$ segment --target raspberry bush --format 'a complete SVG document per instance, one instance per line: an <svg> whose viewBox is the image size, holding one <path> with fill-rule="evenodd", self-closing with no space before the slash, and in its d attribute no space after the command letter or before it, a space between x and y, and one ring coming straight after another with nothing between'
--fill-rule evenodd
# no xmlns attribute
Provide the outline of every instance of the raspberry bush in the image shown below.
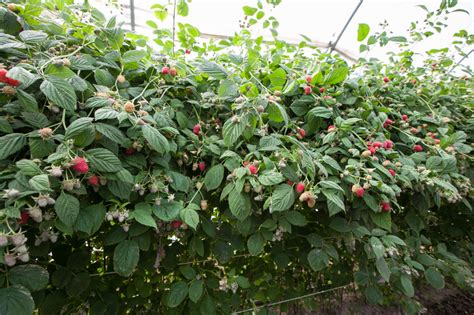
<svg viewBox="0 0 474 315"><path fill-rule="evenodd" d="M197 30L189 25L179 25L178 38L184 48L177 49L158 28L156 42L165 54L155 54L140 35L128 33L93 8L54 1L28 1L1 7L0 68L0 187L4 190L0 202L0 313L20 315L39 310L39 314L123 314L127 312L142 314L226 314L251 306L353 283L371 304L402 304L409 314L421 309L415 298L416 288L426 282L439 290L449 284L472 290L473 191L471 187L473 155L472 79L451 74L452 59L443 51L433 52L422 66L414 66L409 50L393 56L390 64L365 59L352 66L337 56L314 49L292 46L278 40L264 45L260 37L253 41L247 28L230 40L201 46L194 40ZM361 47L387 41L387 34L379 33ZM246 16L263 13L261 2L256 8L244 7ZM460 32L459 41L472 41L472 36ZM317 306L313 300L304 302L309 309ZM180 0L181 12L188 6Z"/></svg>

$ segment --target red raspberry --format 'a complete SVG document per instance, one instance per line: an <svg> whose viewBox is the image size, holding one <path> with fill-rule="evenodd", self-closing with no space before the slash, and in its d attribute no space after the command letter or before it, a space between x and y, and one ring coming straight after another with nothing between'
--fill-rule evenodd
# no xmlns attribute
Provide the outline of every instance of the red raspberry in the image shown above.
<svg viewBox="0 0 474 315"><path fill-rule="evenodd" d="M298 133L300 137L300 138L304 138L306 134L305 130L301 128L299 130L298 128Z"/></svg>
<svg viewBox="0 0 474 315"><path fill-rule="evenodd" d="M396 174L395 170L391 169L389 169L389 172L393 178L394 176L395 178Z"/></svg>
<svg viewBox="0 0 474 315"><path fill-rule="evenodd" d="M258 170L256 166L252 164L251 164L246 167L249 169L250 173L254 175L258 173Z"/></svg>
<svg viewBox="0 0 474 315"><path fill-rule="evenodd" d="M402 115L402 120L405 121L409 120L408 119L408 116L405 114Z"/></svg>
<svg viewBox="0 0 474 315"><path fill-rule="evenodd" d="M165 75L169 74L170 72L170 68L166 66L164 66L161 71L162 74Z"/></svg>
<svg viewBox="0 0 474 315"><path fill-rule="evenodd" d="M322 87L319 89L320 93L324 93L325 91L325 89L326 88Z"/></svg>
<svg viewBox="0 0 474 315"><path fill-rule="evenodd" d="M417 81L418 80L414 79L410 82L412 82L412 84L416 85Z"/></svg>
<svg viewBox="0 0 474 315"><path fill-rule="evenodd" d="M334 125L330 125L330 127L329 125L327 131L330 132L332 132L335 128L335 126Z"/></svg>
<svg viewBox="0 0 474 315"><path fill-rule="evenodd" d="M386 120L383 125L384 127L385 128L394 123L393 122L391 119L386 119Z"/></svg>
<svg viewBox="0 0 474 315"><path fill-rule="evenodd" d="M5 83L7 78L8 71L6 69L2 68L0 70L0 82Z"/></svg>
<svg viewBox="0 0 474 315"><path fill-rule="evenodd" d="M94 175L88 178L88 184L92 186L99 186L100 181L98 176L96 175Z"/></svg>
<svg viewBox="0 0 474 315"><path fill-rule="evenodd" d="M5 83L9 84L8 85L16 87L16 86L20 85L21 82L17 80L7 77L6 78Z"/></svg>
<svg viewBox="0 0 474 315"><path fill-rule="evenodd" d="M368 147L369 152L370 150L371 155L374 155L376 153L377 149L375 147L369 146L371 147Z"/></svg>
<svg viewBox="0 0 474 315"><path fill-rule="evenodd" d="M376 140L373 144L374 147L377 148L377 149L382 147L383 145L381 142L377 141Z"/></svg>
<svg viewBox="0 0 474 315"><path fill-rule="evenodd" d="M171 227L176 230L177 228L178 230L181 226L182 225L182 221L179 220L175 220L171 222Z"/></svg>
<svg viewBox="0 0 474 315"><path fill-rule="evenodd" d="M391 81L390 80L388 77L384 77L383 80L386 84L387 83Z"/></svg>
<svg viewBox="0 0 474 315"><path fill-rule="evenodd" d="M423 147L422 146L417 144L418 145L414 145L413 149L415 152L419 152L423 151Z"/></svg>
<svg viewBox="0 0 474 315"><path fill-rule="evenodd" d="M21 212L21 217L18 221L19 224L22 225L27 224L30 217L28 212L24 211L25 212Z"/></svg>
<svg viewBox="0 0 474 315"><path fill-rule="evenodd" d="M389 202L382 202L381 205L382 210L385 212L390 212L391 210L391 206Z"/></svg>
<svg viewBox="0 0 474 315"><path fill-rule="evenodd" d="M309 75L306 76L306 81L308 84L311 83L312 79L313 78Z"/></svg>
<svg viewBox="0 0 474 315"><path fill-rule="evenodd" d="M305 86L304 89L304 93L307 95L311 94L312 90L313 89L309 86Z"/></svg>
<svg viewBox="0 0 474 315"><path fill-rule="evenodd" d="M176 68L171 68L170 71L170 73L173 77L177 75L177 71Z"/></svg>
<svg viewBox="0 0 474 315"><path fill-rule="evenodd" d="M134 154L135 153L135 149L132 147L125 149L125 155L128 155L129 156Z"/></svg>
<svg viewBox="0 0 474 315"><path fill-rule="evenodd" d="M190 54L192 52L188 49L186 49L185 52L186 54Z"/></svg>
<svg viewBox="0 0 474 315"><path fill-rule="evenodd" d="M393 147L393 142L390 140L386 140L383 145L385 149L392 149Z"/></svg>
<svg viewBox="0 0 474 315"><path fill-rule="evenodd" d="M203 172L206 168L206 163L204 162L199 162L198 166L201 172Z"/></svg>
<svg viewBox="0 0 474 315"><path fill-rule="evenodd" d="M88 172L89 168L89 167L86 161L83 157L77 157L72 160L73 165L71 168L79 173L84 174Z"/></svg>
<svg viewBox="0 0 474 315"><path fill-rule="evenodd" d="M200 124L196 124L193 128L193 133L197 135L200 135L201 130L201 126Z"/></svg>
<svg viewBox="0 0 474 315"><path fill-rule="evenodd" d="M286 182L289 186L293 186L294 182L290 180L286 180L288 181Z"/></svg>
<svg viewBox="0 0 474 315"><path fill-rule="evenodd" d="M419 133L419 130L417 128L413 127L411 127L410 130L411 133L415 134Z"/></svg>
<svg viewBox="0 0 474 315"><path fill-rule="evenodd" d="M303 182L299 182L296 186L296 191L300 194L304 192L305 188L305 184Z"/></svg>
<svg viewBox="0 0 474 315"><path fill-rule="evenodd" d="M362 198L365 192L365 189L362 187L360 187L356 189L355 193L357 197Z"/></svg>
<svg viewBox="0 0 474 315"><path fill-rule="evenodd" d="M434 139L435 143L438 144L442 141L439 139Z"/></svg>

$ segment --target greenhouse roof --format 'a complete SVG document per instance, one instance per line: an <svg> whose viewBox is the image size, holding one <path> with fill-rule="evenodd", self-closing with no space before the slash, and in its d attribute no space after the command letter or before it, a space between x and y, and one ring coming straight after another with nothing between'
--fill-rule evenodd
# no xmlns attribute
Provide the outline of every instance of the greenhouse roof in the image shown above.
<svg viewBox="0 0 474 315"><path fill-rule="evenodd" d="M266 4L270 10L266 10L267 14L275 17L280 23L278 30L280 39L296 43L303 39L302 35L309 37L316 45L325 48L335 43L340 34L340 38L335 49L348 59L355 60L360 57L376 57L380 59L385 59L388 51L392 51L396 48L394 44L360 53L357 38L358 23L365 23L369 25L372 33L382 29L382 23L388 22L387 30L391 30L393 36L407 36L410 23L416 21L423 21L426 16L426 12L423 7L433 10L439 7L439 0L325 0L284 0L274 8ZM189 13L187 17L177 16L177 21L189 23L199 29L203 37L220 38L233 35L240 30L240 22L244 17L242 6L255 6L257 1L253 0L193 0L189 4ZM106 1L96 0L91 3L107 15L117 15L119 20L138 33L154 38L152 31L146 22L151 20L157 23L159 27L171 28L173 19L169 18L162 22L156 18L151 7L155 3L165 4L169 1L129 0L116 0L122 5L120 9L109 5L105 6ZM460 10L450 15L448 21L440 20L448 26L440 33L436 34L412 47L415 52L422 53L434 48L450 47L454 33L461 29L465 29L473 33L473 23L474 0L461 0L455 8ZM253 34L271 39L271 35L268 29L253 27ZM474 53L462 61L463 65L474 64ZM464 47L464 53L468 53L473 47ZM348 25L342 35L342 30L348 21Z"/></svg>

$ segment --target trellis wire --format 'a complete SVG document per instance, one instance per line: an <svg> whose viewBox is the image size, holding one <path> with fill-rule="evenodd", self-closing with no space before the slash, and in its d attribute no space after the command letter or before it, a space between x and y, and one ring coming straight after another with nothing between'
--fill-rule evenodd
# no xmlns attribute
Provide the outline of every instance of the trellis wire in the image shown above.
<svg viewBox="0 0 474 315"><path fill-rule="evenodd" d="M269 303L251 308L246 309L238 311L231 313L233 315L241 314L246 312L255 311L260 309L278 305L283 304L289 302L300 300L305 298L314 296L326 293L345 288L352 285L352 283L350 283L345 285L329 289L311 293L301 296L284 300L276 302Z"/></svg>

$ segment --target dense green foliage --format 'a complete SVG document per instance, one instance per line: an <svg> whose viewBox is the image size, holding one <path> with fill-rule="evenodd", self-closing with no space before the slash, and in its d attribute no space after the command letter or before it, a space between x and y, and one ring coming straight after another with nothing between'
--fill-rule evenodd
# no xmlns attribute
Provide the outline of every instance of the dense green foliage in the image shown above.
<svg viewBox="0 0 474 315"><path fill-rule="evenodd" d="M412 54L407 50L387 65L371 59L351 66L336 55L277 41L264 46L261 39L252 40L247 29L228 41L200 46L193 39L199 32L182 23L178 35L183 47L173 56L154 55L141 36L128 33L93 9L70 6L53 8L54 1L27 1L26 5L1 6L0 61L4 67L0 75L0 188L5 189L0 202L0 314L62 313L124 314L127 310L134 314L226 314L259 304L353 283L371 303L403 305L410 314L420 307L413 297L419 284L428 283L439 289L450 283L472 289L473 212L472 167L473 119L472 80L450 74L452 62L443 51L435 52L421 67L412 65ZM372 44L390 40L382 33L367 38ZM175 47L162 39L155 42L172 55ZM358 38L363 41L370 31L362 24ZM246 7L245 14L258 16L261 9ZM245 53L233 54L231 45L239 46ZM211 58L206 49L223 51ZM184 48L192 49L193 58L184 53ZM307 308L316 307L313 301L305 301ZM459 39L473 40L464 32Z"/></svg>

